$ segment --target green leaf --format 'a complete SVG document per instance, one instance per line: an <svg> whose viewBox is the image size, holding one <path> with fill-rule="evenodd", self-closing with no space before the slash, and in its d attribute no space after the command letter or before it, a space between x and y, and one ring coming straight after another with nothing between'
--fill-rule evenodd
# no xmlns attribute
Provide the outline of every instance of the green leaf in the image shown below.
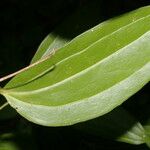
<svg viewBox="0 0 150 150"><path fill-rule="evenodd" d="M93 2L93 3L82 9L73 14L69 19L67 19L45 38L40 45L38 49L31 62L32 63L33 63L42 58L50 54L52 51L60 48L66 44L76 36L79 34L80 34L87 29L93 25L91 24L95 24L99 23L101 19L99 15L98 9L94 9L99 5L99 2ZM132 14L134 15L129 17L132 17L127 20L122 20L122 22L118 22L117 27L117 28L123 25L127 25L125 24L129 22L127 21L133 21L139 18L133 18L135 17L139 17L135 15L138 13L141 13L141 15L144 15L140 12L136 12ZM106 35L110 32L114 31L116 29L114 25L113 28L107 29L107 31L102 31L105 33L100 33L102 37ZM95 37L97 38L93 41L98 40L96 39L101 37L99 37ZM132 20L128 20L130 19L134 19ZM97 21L98 19L99 21ZM84 23L84 27L83 25Z"/></svg>
<svg viewBox="0 0 150 150"><path fill-rule="evenodd" d="M22 116L35 123L47 126L60 126L69 125L88 120L106 114L121 104L145 85L150 79L150 24L149 26L150 18L150 7L146 7L105 22L91 29L74 39L65 46L59 49L54 56L25 71L18 75L7 84L4 89L0 91L7 99L10 105L16 109Z"/></svg>
<svg viewBox="0 0 150 150"><path fill-rule="evenodd" d="M33 128L23 120L18 120L14 121L14 120L6 124L6 123L4 124L5 128L1 128L0 141L0 150L37 150L38 145L37 144L35 141L35 138L33 132Z"/></svg>
<svg viewBox="0 0 150 150"><path fill-rule="evenodd" d="M145 131L143 127L140 122L136 122L130 129L126 131L126 133L119 137L118 140L119 141L120 141L128 143L137 145L145 143L144 138L146 134L145 135Z"/></svg>
<svg viewBox="0 0 150 150"><path fill-rule="evenodd" d="M43 41L40 45L36 53L31 62L32 63L33 63L39 60L40 59L45 57L51 53L55 50L58 49L64 45L68 42L69 42L69 40L59 37L59 35L54 35L56 34L52 33L48 35Z"/></svg>
<svg viewBox="0 0 150 150"><path fill-rule="evenodd" d="M32 139L34 139L32 135L25 133L13 132L9 132L11 133L5 133L0 135L0 150L26 150L24 149L32 150L36 150L37 148L37 147L34 140ZM26 144L27 143L29 144Z"/></svg>
<svg viewBox="0 0 150 150"><path fill-rule="evenodd" d="M128 143L133 144L140 144L145 143L144 139L145 133L145 131L141 124L130 114L124 109L122 107L118 107L109 113L105 115L89 121L82 123L77 124L72 127L74 127L79 130L81 130L84 132L98 136L109 139L113 139L119 141Z"/></svg>
<svg viewBox="0 0 150 150"><path fill-rule="evenodd" d="M132 144L141 144L145 143L144 137L146 137L144 128L142 126L135 118L124 109L121 107L118 108L103 116L86 122L77 124L78 125L72 126L87 133L96 135L102 137L111 139ZM85 15L83 10L76 14L72 17L66 20L65 20L63 24L58 26L56 30L48 35L42 42L39 47L34 57L33 58L31 63L33 63L38 60L48 56L50 54L56 49L63 47L66 44L71 40L74 35L77 24L75 23L88 24L88 20L92 20L90 19L94 17L89 15L92 13L90 12L94 12L95 8L96 5L94 3L94 9L90 10L88 9L91 9L91 5L90 4L90 8L85 8L89 10L86 13L89 19L85 20ZM66 35L62 36L62 32L70 32L68 33L72 35L68 38L64 38L65 36ZM71 24L69 27L71 26L71 28L68 28L67 24ZM80 28L82 27L82 26L77 30L84 30ZM97 16L98 12L97 14L92 14L96 16ZM75 22L72 21L74 20ZM61 36L58 35L60 34Z"/></svg>
<svg viewBox="0 0 150 150"><path fill-rule="evenodd" d="M10 141L3 141L5 142L1 142L0 145L0 150L22 150L18 147L19 146L15 144L17 143Z"/></svg>
<svg viewBox="0 0 150 150"><path fill-rule="evenodd" d="M150 122L148 122L144 127L145 131L145 135L144 140L148 147L150 148Z"/></svg>

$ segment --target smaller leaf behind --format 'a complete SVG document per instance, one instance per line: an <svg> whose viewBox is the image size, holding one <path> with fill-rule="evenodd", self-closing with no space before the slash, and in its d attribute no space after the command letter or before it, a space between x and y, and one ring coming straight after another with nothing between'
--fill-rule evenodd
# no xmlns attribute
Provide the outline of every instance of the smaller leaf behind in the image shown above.
<svg viewBox="0 0 150 150"><path fill-rule="evenodd" d="M144 139L145 133L144 129L140 123L124 109L122 107L118 107L109 113L103 116L86 122L77 124L72 127L76 127L74 128L81 130L84 132L98 136L111 139L132 144L141 144L145 142Z"/></svg>
<svg viewBox="0 0 150 150"><path fill-rule="evenodd" d="M148 122L145 126L144 124L145 133L146 135L144 141L145 139L145 142L150 149L150 122Z"/></svg>

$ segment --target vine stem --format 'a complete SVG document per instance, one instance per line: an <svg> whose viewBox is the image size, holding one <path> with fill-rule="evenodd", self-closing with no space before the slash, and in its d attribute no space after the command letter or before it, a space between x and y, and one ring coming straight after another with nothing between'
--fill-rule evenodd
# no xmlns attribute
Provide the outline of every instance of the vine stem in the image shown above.
<svg viewBox="0 0 150 150"><path fill-rule="evenodd" d="M0 110L1 110L10 104L7 102L5 103L4 104L0 106Z"/></svg>
<svg viewBox="0 0 150 150"><path fill-rule="evenodd" d="M20 69L20 70L10 74L1 78L0 77L0 82L2 82L17 75L22 72L27 70L39 64L40 63L41 63L48 59L55 54L56 51L53 50L50 54L42 59L41 59L38 61L22 69Z"/></svg>

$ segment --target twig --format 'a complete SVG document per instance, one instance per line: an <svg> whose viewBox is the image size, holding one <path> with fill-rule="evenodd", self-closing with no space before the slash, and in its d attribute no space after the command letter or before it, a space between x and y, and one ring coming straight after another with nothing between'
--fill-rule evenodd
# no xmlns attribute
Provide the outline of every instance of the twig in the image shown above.
<svg viewBox="0 0 150 150"><path fill-rule="evenodd" d="M41 59L38 61L20 70L8 75L1 78L0 77L0 82L4 81L15 76L20 73L29 69L37 65L42 62L43 62L48 59L55 54L56 50L53 50L52 53L51 53L46 57L42 59Z"/></svg>

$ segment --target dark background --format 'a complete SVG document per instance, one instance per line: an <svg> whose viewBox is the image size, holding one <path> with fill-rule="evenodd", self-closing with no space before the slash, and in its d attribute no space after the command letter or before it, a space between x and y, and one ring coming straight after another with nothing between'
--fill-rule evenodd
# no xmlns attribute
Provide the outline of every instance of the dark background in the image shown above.
<svg viewBox="0 0 150 150"><path fill-rule="evenodd" d="M57 30L57 34L66 38L72 38L102 21L140 7L145 6L150 4L150 0L79 0L1 0L0 3L0 70L0 77L13 72L29 64L31 59L36 51L39 45L46 35L62 24L66 20L73 17L77 12L79 16L82 11L82 16L86 19L86 23L82 20L77 20L75 23L80 26L78 30L73 28L73 34L65 33ZM46 150L48 149L53 150L62 149L85 150L107 150L127 149L144 150L148 149L144 145L138 146L134 146L127 144L115 142L86 134L71 128L72 127L52 128L42 127L28 122L11 110L7 109L1 112L0 113L0 133L1 135L5 133L10 133L10 135L4 140L8 145L13 143L20 150L29 149ZM146 85L143 89L133 96L131 101L125 103L124 106L142 122L146 120L150 112L149 109L150 103L148 102L149 92L149 85ZM66 28L71 28L71 24L65 24ZM90 7L90 12L88 11Z"/></svg>

